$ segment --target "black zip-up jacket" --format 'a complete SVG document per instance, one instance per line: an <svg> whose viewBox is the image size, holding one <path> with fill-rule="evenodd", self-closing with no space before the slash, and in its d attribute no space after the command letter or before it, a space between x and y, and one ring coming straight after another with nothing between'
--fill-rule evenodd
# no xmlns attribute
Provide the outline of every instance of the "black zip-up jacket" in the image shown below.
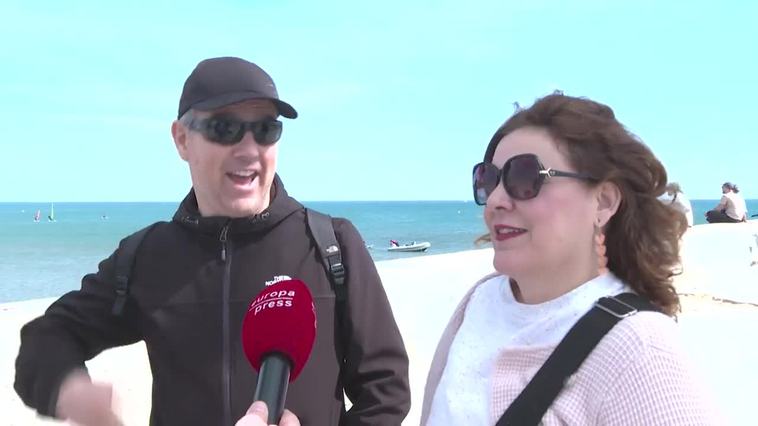
<svg viewBox="0 0 758 426"><path fill-rule="evenodd" d="M347 302L343 328L335 325L335 296L313 240L306 231L305 208L286 193L278 176L275 180L276 193L269 208L257 216L237 219L199 216L193 191L185 198L171 222L160 223L146 236L135 258L125 310L121 318L110 314L115 299L114 258L118 251L100 263L98 273L84 276L80 290L69 292L51 305L44 315L25 325L21 331L21 345L16 364L15 389L25 403L44 415L53 417L60 384L65 376L105 349L145 340L153 376L151 425L233 425L251 404L257 376L245 357L240 338L242 321L249 302L264 288L265 282L282 275L304 280L313 294L317 318L317 334L312 353L300 376L289 386L286 405L306 425L400 425L410 407L407 354L380 279L360 235L349 221L335 218L333 222L346 269ZM354 405L344 413L343 387ZM339 353L344 354L344 366L340 369Z"/></svg>

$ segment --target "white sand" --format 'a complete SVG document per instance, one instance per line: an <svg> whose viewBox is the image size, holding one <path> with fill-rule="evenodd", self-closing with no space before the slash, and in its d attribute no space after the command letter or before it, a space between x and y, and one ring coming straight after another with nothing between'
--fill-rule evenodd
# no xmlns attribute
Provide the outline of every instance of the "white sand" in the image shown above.
<svg viewBox="0 0 758 426"><path fill-rule="evenodd" d="M680 318L683 339L690 352L696 369L713 392L726 417L724 423L751 423L754 417L751 410L754 397L749 390L758 380L758 370L753 365L758 356L758 343L755 338L754 324L758 324L758 308L752 305L714 302L710 296L758 304L758 266L749 266L751 254L758 253L758 246L751 234L758 234L758 222L746 224L694 226L685 236L683 253L684 273L675 280L681 292L699 294L683 298L684 310ZM452 311L468 288L479 278L491 270L492 251L485 249L443 255L415 257L377 263L411 359L410 372L413 405L405 425L418 425L426 373L438 339ZM143 343L107 351L88 364L94 379L112 382L120 396L125 425L145 425L149 416L151 377ZM12 389L14 362L18 347L18 331L23 324L43 312L53 299L0 304L0 319L3 344L0 348L0 363L6 370L0 389L0 405L5 413L5 425L41 425L58 423L39 419L32 410L25 407ZM749 250L751 240L754 252Z"/></svg>
<svg viewBox="0 0 758 426"><path fill-rule="evenodd" d="M684 235L684 246L681 253L684 267L683 274L676 279L677 290L681 292L709 294L722 299L758 304L758 264L750 264L758 261L758 221L749 221L748 223L728 224L715 224L694 226Z"/></svg>

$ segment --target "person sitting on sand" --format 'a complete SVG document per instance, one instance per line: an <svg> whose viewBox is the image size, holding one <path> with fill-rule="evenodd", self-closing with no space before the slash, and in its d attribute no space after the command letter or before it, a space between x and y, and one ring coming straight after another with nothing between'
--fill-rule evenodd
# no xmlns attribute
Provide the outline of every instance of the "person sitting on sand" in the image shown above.
<svg viewBox="0 0 758 426"><path fill-rule="evenodd" d="M693 212L691 204L687 197L684 194L679 184L675 182L671 182L666 187L665 196L659 199L666 204L685 215L689 227L693 226L694 222Z"/></svg>
<svg viewBox="0 0 758 426"><path fill-rule="evenodd" d="M722 185L722 196L718 205L704 215L709 223L734 223L747 221L747 209L745 200L739 193L737 185L727 182Z"/></svg>
<svg viewBox="0 0 758 426"><path fill-rule="evenodd" d="M667 181L666 170L650 149L625 129L608 106L586 99L554 94L539 99L533 106L518 111L492 136L482 161L473 168L473 187L476 204L485 205L483 217L489 233L482 238L493 243L495 272L476 283L456 309L439 342L428 375L422 408L421 425L566 424L718 424L710 401L691 369L673 316L681 307L672 279L679 260L680 239L687 227L684 215L672 215L669 208L657 200ZM545 382L529 383L546 361L554 366L571 362L566 352L553 352L565 336L586 337L592 332L584 321L586 313L593 312L590 325L620 321L595 345L571 375L545 374L541 377L558 384L546 402L542 392L528 394L534 399L522 399L524 389L543 390ZM506 416L497 423L515 401L524 402L532 420ZM606 310L593 307L601 303L614 305ZM639 312L624 301L637 305L646 312Z"/></svg>

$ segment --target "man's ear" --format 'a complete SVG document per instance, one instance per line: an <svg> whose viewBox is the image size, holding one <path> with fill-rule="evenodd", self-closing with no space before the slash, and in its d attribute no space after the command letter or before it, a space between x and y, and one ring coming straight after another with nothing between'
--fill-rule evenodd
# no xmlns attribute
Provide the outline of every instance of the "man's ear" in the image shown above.
<svg viewBox="0 0 758 426"><path fill-rule="evenodd" d="M179 155L184 161L188 161L187 136L187 131L184 125L177 120L174 120L171 126L171 131L175 146Z"/></svg>
<svg viewBox="0 0 758 426"><path fill-rule="evenodd" d="M604 226L609 222L611 218L617 211L620 205L622 198L622 193L616 184L611 182L602 182L597 189L597 199L598 203L597 212L597 222L600 227Z"/></svg>

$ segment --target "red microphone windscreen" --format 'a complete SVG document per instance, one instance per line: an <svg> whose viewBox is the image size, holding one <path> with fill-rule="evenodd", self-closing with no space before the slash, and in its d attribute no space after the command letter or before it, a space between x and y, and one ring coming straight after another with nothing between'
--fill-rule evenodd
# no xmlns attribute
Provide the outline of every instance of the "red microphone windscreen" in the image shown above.
<svg viewBox="0 0 758 426"><path fill-rule="evenodd" d="M267 287L252 301L245 316L242 328L242 343L246 356L255 370L259 371L264 356L273 352L277 352L289 358L292 363L289 381L295 380L308 360L315 339L316 325L315 309L312 296L307 286L301 280L284 280Z"/></svg>

